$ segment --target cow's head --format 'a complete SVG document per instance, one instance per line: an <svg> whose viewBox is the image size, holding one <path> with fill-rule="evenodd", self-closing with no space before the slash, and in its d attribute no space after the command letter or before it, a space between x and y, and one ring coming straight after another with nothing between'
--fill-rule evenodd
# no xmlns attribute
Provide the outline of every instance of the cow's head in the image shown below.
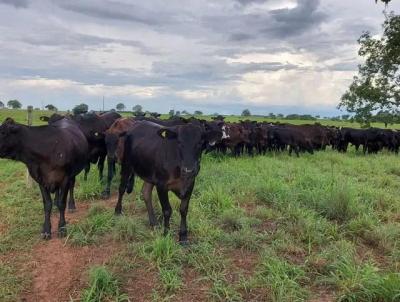
<svg viewBox="0 0 400 302"><path fill-rule="evenodd" d="M210 122L204 121L204 126L203 139L205 143L204 148L213 147L214 145L222 140L223 134L222 128L223 122Z"/></svg>
<svg viewBox="0 0 400 302"><path fill-rule="evenodd" d="M11 159L15 158L16 147L18 146L20 139L17 134L21 131L21 126L16 123L12 118L8 118L0 125L0 157L3 158L11 158Z"/></svg>
<svg viewBox="0 0 400 302"><path fill-rule="evenodd" d="M175 140L177 144L177 148L179 153L180 159L180 165L181 175L188 178L191 177L196 176L199 171L200 166L199 163L202 150L205 139L203 130L198 126L188 124L184 125L180 125L172 127L163 127L157 132L160 137L165 140Z"/></svg>

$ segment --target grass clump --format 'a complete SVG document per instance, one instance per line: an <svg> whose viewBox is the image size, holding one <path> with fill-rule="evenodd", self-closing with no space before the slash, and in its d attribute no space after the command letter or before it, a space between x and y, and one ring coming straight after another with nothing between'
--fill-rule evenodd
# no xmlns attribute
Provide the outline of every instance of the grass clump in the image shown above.
<svg viewBox="0 0 400 302"><path fill-rule="evenodd" d="M257 276L258 283L260 287L266 287L270 293L270 297L272 301L304 301L308 295L308 291L304 288L304 284L307 280L306 274L302 267L290 263L280 258L271 251L266 251L262 258Z"/></svg>
<svg viewBox="0 0 400 302"><path fill-rule="evenodd" d="M139 221L134 218L133 218L126 216L122 216L117 219L116 218L115 224L113 228L113 236L115 240L122 241L132 241L138 238L142 238L142 237L146 236L146 232L143 227L139 222Z"/></svg>
<svg viewBox="0 0 400 302"><path fill-rule="evenodd" d="M96 205L90 208L88 215L85 219L77 224L72 225L68 230L69 234L67 238L68 241L75 245L80 245L80 246L92 244L96 242L99 236L100 236L111 230L115 223L114 214L107 209L103 206Z"/></svg>
<svg viewBox="0 0 400 302"><path fill-rule="evenodd" d="M125 301L129 301L128 295L121 293L119 286L119 282L111 272L107 270L107 268L103 266L97 266L91 268L89 272L89 287L82 292L81 301L86 302L111 301L121 302Z"/></svg>
<svg viewBox="0 0 400 302"><path fill-rule="evenodd" d="M168 293L174 292L180 288L182 284L182 259L183 255L180 247L170 235L165 236L159 235L153 240L145 244L142 249L143 256L154 263L159 271L159 278L163 287L165 292Z"/></svg>

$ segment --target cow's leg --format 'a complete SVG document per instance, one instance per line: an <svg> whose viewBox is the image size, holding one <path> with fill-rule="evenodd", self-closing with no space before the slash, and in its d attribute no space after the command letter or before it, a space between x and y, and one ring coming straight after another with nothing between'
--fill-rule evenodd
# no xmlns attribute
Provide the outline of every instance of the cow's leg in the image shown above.
<svg viewBox="0 0 400 302"><path fill-rule="evenodd" d="M168 232L170 227L170 218L172 214L172 209L169 202L168 194L168 190L165 189L159 186L157 186L157 191L160 202L162 209L164 220L164 234L165 236Z"/></svg>
<svg viewBox="0 0 400 302"><path fill-rule="evenodd" d="M135 176L133 172L132 172L129 177L128 180L126 191L129 194L133 192L134 188L134 176Z"/></svg>
<svg viewBox="0 0 400 302"><path fill-rule="evenodd" d="M70 212L74 212L76 209L75 201L74 196L75 178L76 177L72 177L70 181L69 188L69 194L68 207L68 211Z"/></svg>
<svg viewBox="0 0 400 302"><path fill-rule="evenodd" d="M111 191L111 183L114 176L115 170L115 160L113 159L107 158L108 170L107 181L105 190L102 193L102 197L106 199L107 199L110 197Z"/></svg>
<svg viewBox="0 0 400 302"><path fill-rule="evenodd" d="M84 170L84 181L87 181L87 176L90 171L90 162L88 162Z"/></svg>
<svg viewBox="0 0 400 302"><path fill-rule="evenodd" d="M148 214L150 226L152 226L152 227L157 225L157 220L154 211L152 203L152 192L154 185L146 182L144 182L143 185L141 193L143 199L144 199L146 207Z"/></svg>
<svg viewBox="0 0 400 302"><path fill-rule="evenodd" d="M41 185L39 185L42 196L44 206L45 218L42 231L42 238L45 239L51 239L51 221L50 219L52 207L52 202L51 195L48 189L47 189Z"/></svg>
<svg viewBox="0 0 400 302"><path fill-rule="evenodd" d="M59 205L60 195L60 191L58 188L55 193L55 196L53 202L55 207L56 206L58 209Z"/></svg>
<svg viewBox="0 0 400 302"><path fill-rule="evenodd" d="M58 226L58 236L63 238L66 234L66 226L65 215L66 201L69 189L71 182L71 180L67 179L61 187L60 191L60 195L59 210L60 216Z"/></svg>
<svg viewBox="0 0 400 302"><path fill-rule="evenodd" d="M188 231L187 228L187 216L189 205L189 203L193 189L194 185L194 181L190 186L190 187L186 195L181 199L180 210L181 219L179 235L179 242L182 244L186 245L188 241L187 236Z"/></svg>
<svg viewBox="0 0 400 302"><path fill-rule="evenodd" d="M289 149L289 156L293 155L292 154L293 148L290 144Z"/></svg>
<svg viewBox="0 0 400 302"><path fill-rule="evenodd" d="M99 176L99 180L102 181L103 179L104 164L106 156L107 155L102 155L99 157L98 164Z"/></svg>
<svg viewBox="0 0 400 302"><path fill-rule="evenodd" d="M118 199L117 203L115 207L115 214L118 215L122 214L122 202L123 196L127 188L128 180L133 177L135 177L130 174L134 174L133 173L128 165L129 164L122 164L121 173L121 178L119 188L119 192Z"/></svg>
<svg viewBox="0 0 400 302"><path fill-rule="evenodd" d="M300 146L299 148L299 146L295 146L295 150L294 148L297 157L299 157Z"/></svg>

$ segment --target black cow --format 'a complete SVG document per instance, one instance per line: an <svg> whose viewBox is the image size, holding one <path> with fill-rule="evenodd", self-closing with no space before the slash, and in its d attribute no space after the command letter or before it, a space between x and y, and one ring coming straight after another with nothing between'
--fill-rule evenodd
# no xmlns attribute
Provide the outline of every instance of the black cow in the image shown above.
<svg viewBox="0 0 400 302"><path fill-rule="evenodd" d="M294 150L298 158L300 151L307 151L311 154L313 154L313 145L311 139L305 136L303 132L297 129L291 127L279 126L273 126L269 128L268 135L268 140L271 146L276 146L277 148L281 148L281 146L289 146L289 155L291 155L293 150Z"/></svg>
<svg viewBox="0 0 400 302"><path fill-rule="evenodd" d="M90 168L90 163L96 164L97 163L99 171L99 177L101 181L103 178L104 164L107 153L105 141L105 132L121 115L115 112L106 112L99 114L92 112L91 113L63 116L56 113L49 117L44 116L40 118L42 121L46 121L50 124L52 124L63 118L71 119L76 122L85 136L89 144L89 153L88 162L85 168L85 173L84 178L86 181Z"/></svg>
<svg viewBox="0 0 400 302"><path fill-rule="evenodd" d="M24 163L27 167L31 176L39 185L43 200L45 215L45 219L43 227L42 235L44 239L51 239L51 225L50 218L52 207L52 200L51 193L56 193L56 198L60 198L57 203L59 209L60 215L58 230L60 236L64 236L66 232L65 212L67 195L69 190L73 190L75 182L75 176L79 174L84 168L87 162L88 148L87 140L78 126L75 122L67 119L60 119L49 125L44 126L30 127L15 123L12 119L8 118L0 127L0 157L20 161Z"/></svg>
<svg viewBox="0 0 400 302"><path fill-rule="evenodd" d="M179 236L180 242L185 243L187 239L187 224L186 219L190 200L196 177L200 168L200 159L205 141L212 142L221 139L222 133L213 131L205 132L198 126L190 124L167 127L147 121L142 121L134 124L125 137L124 155L122 161L121 178L118 201L115 208L115 214L121 214L122 208L122 199L125 192L130 193L133 187L129 185L133 175L137 175L147 183L147 187L142 188L151 225L155 225L156 221L151 201L152 186L156 187L161 205L164 218L164 232L169 231L169 222L172 211L168 197L168 191L174 192L181 201L180 209L181 221Z"/></svg>
<svg viewBox="0 0 400 302"><path fill-rule="evenodd" d="M85 181L90 170L90 163L96 164L97 163L99 171L99 177L101 181L103 177L104 164L107 152L105 141L105 132L114 122L116 120L122 116L115 112L106 112L99 115L94 113L90 113L77 115L72 116L72 119L78 123L81 129L88 141L89 145L89 161L85 169L85 173L84 177Z"/></svg>

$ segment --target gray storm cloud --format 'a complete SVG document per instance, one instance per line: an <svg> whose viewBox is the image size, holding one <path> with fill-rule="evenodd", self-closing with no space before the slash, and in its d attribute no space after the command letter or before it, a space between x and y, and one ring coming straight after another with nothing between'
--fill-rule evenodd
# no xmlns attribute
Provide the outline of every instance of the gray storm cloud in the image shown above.
<svg viewBox="0 0 400 302"><path fill-rule="evenodd" d="M172 107L179 109L198 109L208 112L238 113L247 106L260 114L275 110L312 112L325 111L335 114L335 105L354 74L358 64L356 40L365 29L378 34L383 19L382 8L373 1L295 0L250 0L192 1L188 2L155 0L143 2L121 1L75 1L44 0L40 1L16 0L0 0L0 101L18 97L25 105L39 106L44 102L52 103L64 110L84 100L95 109L105 93L109 109L122 100L129 108L138 102L150 110L167 112ZM400 3L393 3L389 9L398 10Z"/></svg>

